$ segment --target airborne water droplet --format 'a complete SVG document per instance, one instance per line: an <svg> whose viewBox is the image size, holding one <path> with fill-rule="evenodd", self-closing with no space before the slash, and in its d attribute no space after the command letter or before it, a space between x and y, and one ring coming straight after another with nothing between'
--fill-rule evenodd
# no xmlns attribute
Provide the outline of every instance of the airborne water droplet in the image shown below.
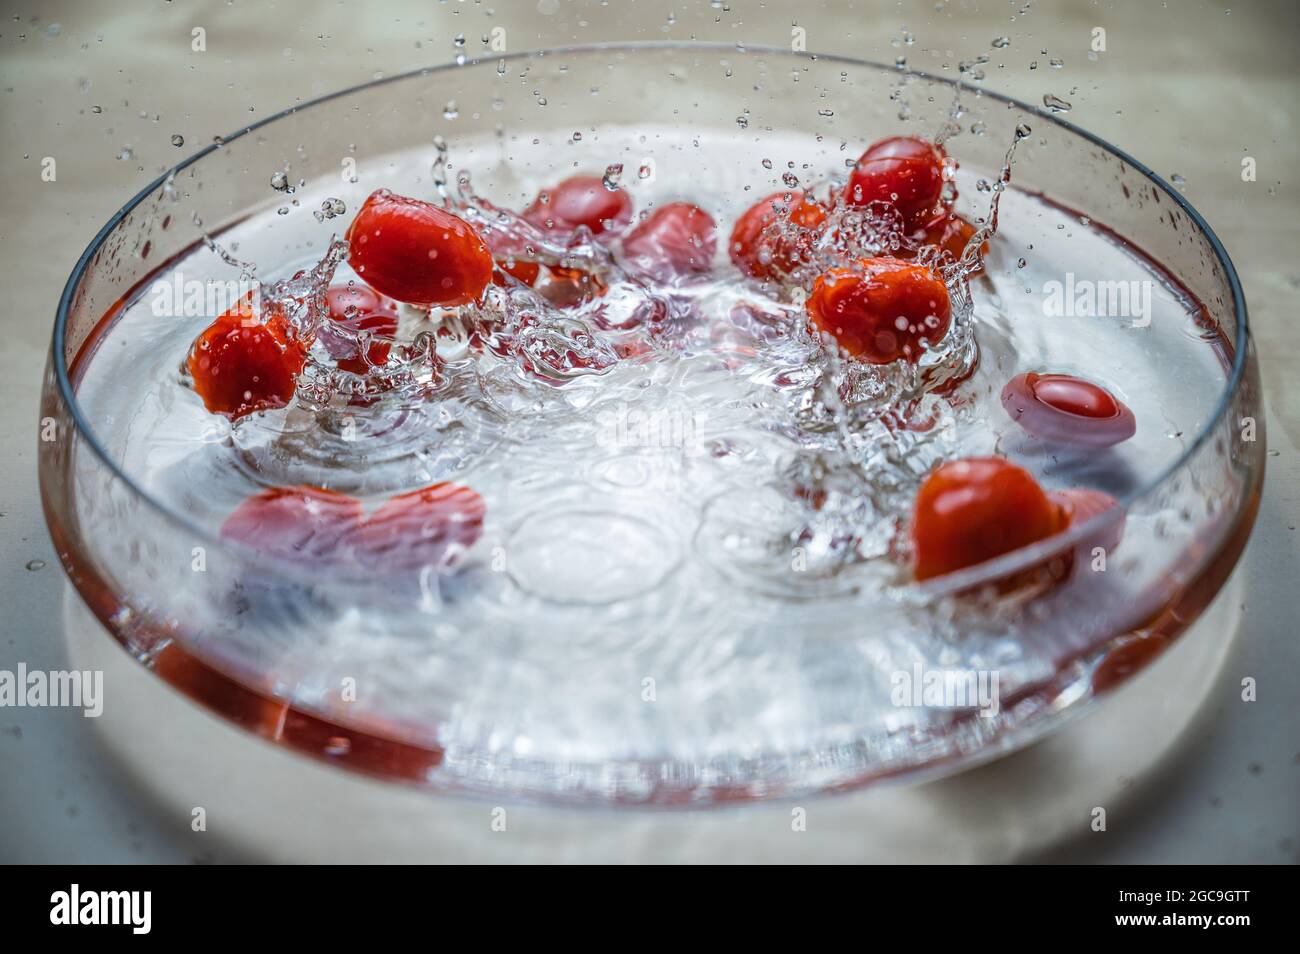
<svg viewBox="0 0 1300 954"><path fill-rule="evenodd" d="M182 147L185 141L182 135L178 134L173 134L170 138L171 144L175 147Z"/></svg>
<svg viewBox="0 0 1300 954"><path fill-rule="evenodd" d="M1072 109L1072 104L1053 94L1048 93L1043 96L1043 104L1053 112L1065 112Z"/></svg>
<svg viewBox="0 0 1300 954"><path fill-rule="evenodd" d="M619 188L622 173L624 168L622 163L612 163L606 169L602 181L605 188L610 191L615 191Z"/></svg>

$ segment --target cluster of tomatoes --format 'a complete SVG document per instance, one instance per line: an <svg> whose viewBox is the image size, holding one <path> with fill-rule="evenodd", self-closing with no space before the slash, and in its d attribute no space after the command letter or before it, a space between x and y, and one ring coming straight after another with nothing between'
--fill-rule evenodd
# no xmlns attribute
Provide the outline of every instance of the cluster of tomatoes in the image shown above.
<svg viewBox="0 0 1300 954"><path fill-rule="evenodd" d="M398 302L426 308L461 306L480 300L489 283L528 285L561 307L587 301L605 291L595 275L534 261L526 242L506 232L484 235L444 207L381 190L369 196L348 228L349 263L362 280L328 290L329 319L315 334L339 368L361 374L386 362L398 324ZM908 249L931 245L949 260L963 256L976 230L952 211L951 164L941 147L921 139L896 137L873 144L856 163L841 194L827 204L800 190L777 193L757 202L735 220L726 251L741 273L763 282L786 282L806 273L833 222L832 207L887 209L901 225ZM910 528L914 576L923 580L978 564L1042 540L1116 503L1092 490L1047 494L1027 471L1000 457L952 461L936 469L920 487ZM363 560L437 555L472 543L482 522L483 500L467 488L437 485L392 499L367 518L358 501L314 488L286 488L250 498L226 523L226 535L275 551L323 558L343 541ZM810 329L828 335L853 359L874 364L916 361L948 333L953 316L948 290L940 274L905 250L893 257L862 258L820 271L805 290ZM649 281L674 284L714 269L718 226L708 212L686 201L670 202L635 220L631 195L595 176L576 176L542 192L520 215L532 228L561 243L583 228L591 241L618 245L627 271ZM246 306L225 314L199 336L187 361L195 389L209 410L233 418L289 403L310 347L278 316L257 316ZM1065 375L1029 374L1012 379L1002 394L1004 407L1025 429L1047 440L1096 446L1116 443L1134 433L1133 415L1113 395L1098 386Z"/></svg>

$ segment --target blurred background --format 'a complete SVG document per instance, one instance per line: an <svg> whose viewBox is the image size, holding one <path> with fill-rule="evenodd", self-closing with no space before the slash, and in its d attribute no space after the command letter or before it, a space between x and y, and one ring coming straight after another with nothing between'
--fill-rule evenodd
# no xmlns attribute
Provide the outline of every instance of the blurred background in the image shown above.
<svg viewBox="0 0 1300 954"><path fill-rule="evenodd" d="M1120 146L1181 188L1226 244L1245 284L1270 411L1267 495L1244 567L1244 620L1222 689L1196 730L1200 736L1161 777L1162 798L1151 800L1125 847L1067 846L1058 857L1067 860L1296 861L1296 805L1300 803L1300 652L1294 630L1300 502L1300 356L1294 311L1300 280L1296 169L1300 164L1300 3L1274 2L1027 0L872 2L865 0L685 0L675 3L644 0L438 0L368 2L122 0L112 3L4 2L0 19L0 260L5 296L0 357L0 668L59 666L59 604L64 584L43 527L35 475L37 399L55 306L70 269L95 232L124 202L170 166L218 136L323 94L380 77L453 60L565 45L617 41L706 41L790 47L888 62L955 78L963 61L984 75L974 84L1041 105L1047 95L1071 104L1067 119ZM0 709L0 860L183 860L194 853L153 829L149 810L121 794L73 719ZM1270 674L1258 707L1228 707L1241 674ZM44 158L57 159L57 181L41 181ZM1256 160L1256 181L1242 181L1244 157Z"/></svg>

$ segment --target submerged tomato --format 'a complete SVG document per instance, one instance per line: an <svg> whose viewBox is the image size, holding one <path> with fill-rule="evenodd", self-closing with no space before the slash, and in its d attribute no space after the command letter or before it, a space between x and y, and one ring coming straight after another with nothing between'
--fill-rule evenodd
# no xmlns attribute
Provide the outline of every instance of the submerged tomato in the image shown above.
<svg viewBox="0 0 1300 954"><path fill-rule="evenodd" d="M345 285L332 286L327 292L330 320L317 329L317 337L340 368L358 374L366 374L370 365L383 365L387 361L391 347L390 339L396 336L400 324L395 302L358 283L352 282ZM374 336L367 349L369 363L362 357L358 343L355 338L360 331Z"/></svg>
<svg viewBox="0 0 1300 954"><path fill-rule="evenodd" d="M233 420L254 412L286 406L295 394L298 375L305 365L306 349L292 339L287 324L276 314L263 323L258 320L249 301L245 300L205 329L193 343L186 364L194 389L210 412L221 414Z"/></svg>
<svg viewBox="0 0 1300 954"><path fill-rule="evenodd" d="M481 536L486 507L482 497L467 486L451 483L438 483L418 490L393 497L372 513L346 541L361 564L374 570L415 569L426 566L445 567L454 563Z"/></svg>
<svg viewBox="0 0 1300 954"><path fill-rule="evenodd" d="M462 305L478 299L492 276L492 256L478 233L464 220L433 204L380 190L370 196L355 217L347 233L350 264L369 286L398 301L426 307Z"/></svg>
<svg viewBox="0 0 1300 954"><path fill-rule="evenodd" d="M537 227L563 235L571 233L583 225L595 235L620 233L631 220L633 204L630 195L622 188L608 189L600 176L573 176L553 188L542 190L537 198L523 213L523 218Z"/></svg>
<svg viewBox="0 0 1300 954"><path fill-rule="evenodd" d="M716 251L716 223L708 213L693 204L685 202L672 202L658 208L633 228L623 240L623 252L633 270L662 282L669 282L709 270Z"/></svg>
<svg viewBox="0 0 1300 954"><path fill-rule="evenodd" d="M957 214L944 214L929 224L921 241L923 245L938 247L945 260L954 262L961 260L969 243L976 231L976 227ZM981 245L978 256L981 260L987 252L989 243L985 242Z"/></svg>
<svg viewBox="0 0 1300 954"><path fill-rule="evenodd" d="M946 286L935 273L922 266L888 258L860 260L856 268L832 269L818 277L806 306L813 325L818 330L831 334L850 355L873 364L885 364L901 359L916 362L925 348L943 338L951 323L951 304Z"/></svg>
<svg viewBox="0 0 1300 954"><path fill-rule="evenodd" d="M1001 458L971 458L945 463L928 476L918 492L911 525L915 576L919 581L973 566L1046 538L1061 529L1062 518L1058 508L1027 471Z"/></svg>
<svg viewBox="0 0 1300 954"><path fill-rule="evenodd" d="M1041 374L1029 372L1014 376L1001 391L1001 401L1008 414L1028 432L1044 440L1059 444L1099 448L1115 445L1134 435L1137 422L1131 410L1104 388L1086 380L1067 374Z"/></svg>
<svg viewBox="0 0 1300 954"><path fill-rule="evenodd" d="M344 539L352 532L365 513L361 503L350 496L330 490L301 485L267 489L241 503L227 518L221 528L221 537L237 541L278 559L315 563L332 559Z"/></svg>
<svg viewBox="0 0 1300 954"><path fill-rule="evenodd" d="M922 227L940 210L945 154L941 147L916 137L893 137L875 143L862 154L851 173L845 192L845 199L849 204L861 206L876 202L884 203L898 210L907 229Z"/></svg>
<svg viewBox="0 0 1300 954"><path fill-rule="evenodd" d="M827 209L801 191L775 193L759 201L738 218L731 233L729 245L730 258L742 272L761 280L775 280L786 276L808 262L820 230L827 217Z"/></svg>
<svg viewBox="0 0 1300 954"><path fill-rule="evenodd" d="M439 483L392 497L368 515L360 501L342 493L308 486L271 488L245 500L228 516L221 529L222 538L238 541L276 559L322 567L347 567L358 565L367 571L386 572L417 571L428 565L440 570L451 566L480 537L486 509L483 499L467 486L450 483Z"/></svg>

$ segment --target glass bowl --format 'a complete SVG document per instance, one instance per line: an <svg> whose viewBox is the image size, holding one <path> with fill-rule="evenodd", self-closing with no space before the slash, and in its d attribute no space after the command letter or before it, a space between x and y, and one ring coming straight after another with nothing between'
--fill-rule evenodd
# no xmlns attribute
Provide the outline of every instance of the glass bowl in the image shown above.
<svg viewBox="0 0 1300 954"><path fill-rule="evenodd" d="M77 263L59 304L43 395L40 476L47 523L66 572L90 610L131 654L189 696L262 737L350 768L447 792L622 805L695 805L843 790L907 774L951 772L1021 747L1080 712L1176 638L1210 602L1237 561L1255 518L1265 463L1257 367L1237 273L1210 228L1174 189L1125 153L1038 109L928 75L842 58L727 46L628 45L528 53L393 76L294 108L215 142L142 191L104 226ZM130 457L132 402L151 399L95 371L113 331L143 301L159 271L181 261L200 281L231 278L230 253L262 262L317 257L334 224L310 213L340 195L351 210L374 188L431 192L435 136L487 194L618 162L638 174L631 186L691 197L781 188L759 158L808 162L800 176L839 171L869 142L895 133L944 134L959 161L962 211L981 216L1018 128L1022 130L985 275L972 281L976 323L994 330L1031 297L1098 266L1146 275L1161 306L1131 326L1112 368L1082 367L1122 382L1133 359L1157 370L1158 441L1149 439L1109 488L1121 502L1128 530L1109 565L1095 566L1097 539L1115 524L1104 514L1038 544L945 577L874 593L845 585L837 572L758 584L734 555L706 558L693 522L653 502L629 501L615 514L589 484L568 489L547 509L522 507L531 488L498 487L511 519L493 523L461 576L411 593L383 579L332 579L329 572L278 563L219 537L203 487L159 494L175 445ZM991 703L929 704L919 689L929 673L993 679ZM1001 583L1069 553L1072 569L1055 585L1008 597ZM1042 334L1056 345L1074 335L1082 355L1098 317L1058 315ZM656 603L666 577L707 578L687 605ZM465 468L468 451L448 437L430 468L438 478ZM234 453L225 434L192 433L194 444L225 466ZM379 443L353 478L363 482L391 467ZM977 387L1012 376L986 353ZM1061 476L1061 461L1045 453L1034 469ZM601 492L622 501L628 482L609 479ZM175 355L159 344L160 367L171 371ZM761 509L762 489L737 498Z"/></svg>

